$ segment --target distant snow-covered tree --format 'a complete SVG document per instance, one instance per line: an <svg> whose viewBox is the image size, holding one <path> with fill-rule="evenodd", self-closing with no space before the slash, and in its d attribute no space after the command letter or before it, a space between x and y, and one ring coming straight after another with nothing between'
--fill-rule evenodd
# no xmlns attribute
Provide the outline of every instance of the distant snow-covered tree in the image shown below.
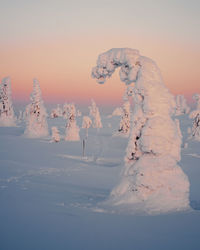
<svg viewBox="0 0 200 250"><path fill-rule="evenodd" d="M1 83L0 86L0 126L16 126L16 117L15 117L12 103L11 92L11 82L9 77L5 77L7 78L3 78Z"/></svg>
<svg viewBox="0 0 200 250"><path fill-rule="evenodd" d="M155 62L148 58L140 55L138 50L124 48L120 49L112 49L98 56L97 66L92 69L92 77L97 79L98 83L104 83L107 78L111 77L117 67L120 67L120 79L127 84L134 82L133 95L134 108L132 117L132 125L125 160L125 165L120 183L113 189L109 198L105 204L113 206L117 209L129 212L134 212L143 211L147 213L163 213L173 211L185 210L189 208L189 182L187 177L177 163L180 159L181 139L181 135L178 120L173 120L172 116L175 106L175 102L173 97L163 83L162 77L160 71Z"/></svg>
<svg viewBox="0 0 200 250"><path fill-rule="evenodd" d="M76 109L74 104L68 104L66 107L66 114L67 120L66 131L66 135L65 140L68 141L79 141L80 139L79 132L79 128L76 123Z"/></svg>
<svg viewBox="0 0 200 250"><path fill-rule="evenodd" d="M122 108L122 114L120 124L118 131L121 133L119 134L128 135L129 135L130 129L130 103L129 101L125 101Z"/></svg>
<svg viewBox="0 0 200 250"><path fill-rule="evenodd" d="M188 105L187 104L185 97L182 95L177 95L176 98L176 104L175 115L177 116L185 114L188 114L190 109Z"/></svg>
<svg viewBox="0 0 200 250"><path fill-rule="evenodd" d="M61 109L59 104L57 104L57 107L51 110L51 115L50 113L51 118L55 118L63 116L62 115L62 109Z"/></svg>
<svg viewBox="0 0 200 250"><path fill-rule="evenodd" d="M69 118L67 117L70 104L66 103L65 102L63 106L63 110L62 114L65 119Z"/></svg>
<svg viewBox="0 0 200 250"><path fill-rule="evenodd" d="M190 138L193 139L200 141L200 94L195 94L194 93L193 98L196 102L196 109L192 111L189 115L189 118L192 119L193 119L193 121L192 128L188 131L190 131Z"/></svg>
<svg viewBox="0 0 200 250"><path fill-rule="evenodd" d="M121 107L118 107L114 109L111 116L122 116L123 112L123 111Z"/></svg>
<svg viewBox="0 0 200 250"><path fill-rule="evenodd" d="M41 91L39 83L37 79L33 79L33 91L30 97L31 103L27 106L25 111L26 123L26 128L24 133L27 137L32 138L36 138L46 136L48 135L48 127L46 119L47 117L47 113L43 103Z"/></svg>
<svg viewBox="0 0 200 250"><path fill-rule="evenodd" d="M82 124L82 128L86 129L86 139L88 136L88 130L92 124L92 120L89 118L91 117L85 116L83 118Z"/></svg>
<svg viewBox="0 0 200 250"><path fill-rule="evenodd" d="M60 136L58 128L55 126L54 125L51 129L52 133L52 141L55 142L59 142L60 140Z"/></svg>
<svg viewBox="0 0 200 250"><path fill-rule="evenodd" d="M91 102L91 106L89 106L90 114L90 115L92 118L92 123L94 128L102 128L102 124L100 115L98 107L97 107L95 102L92 98Z"/></svg>
<svg viewBox="0 0 200 250"><path fill-rule="evenodd" d="M77 117L81 117L82 115L81 111L79 110L77 110Z"/></svg>

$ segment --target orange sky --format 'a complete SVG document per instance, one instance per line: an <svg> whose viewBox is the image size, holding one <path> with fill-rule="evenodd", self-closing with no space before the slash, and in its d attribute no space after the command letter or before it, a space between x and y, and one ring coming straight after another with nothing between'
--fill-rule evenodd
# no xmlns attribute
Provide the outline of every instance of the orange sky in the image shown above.
<svg viewBox="0 0 200 250"><path fill-rule="evenodd" d="M94 98L99 103L113 104L121 102L125 86L119 79L118 72L102 86L98 84L90 77L91 69L95 65L98 54L103 52L113 47L130 47L139 49L141 54L150 57L156 61L162 72L165 83L173 94L183 94L190 98L194 92L200 92L200 75L198 67L198 63L200 58L200 53L195 46L188 48L186 43L179 44L174 40L168 40L164 39L159 41L154 38L150 38L136 39L132 36L125 36L128 42L124 42L121 38L107 35L105 39L101 37L79 36L71 38L65 38L58 40L51 39L44 41L29 41L1 46L0 51L1 56L0 61L1 72L0 77L11 76L13 97L16 100L22 99L28 102L30 93L32 89L32 80L35 76L40 82L41 87L44 99L49 102L53 101L57 102L72 101L80 103L83 102L89 102L90 98Z"/></svg>
<svg viewBox="0 0 200 250"><path fill-rule="evenodd" d="M0 79L6 76L10 76L12 81L12 90L14 101L29 101L29 97L32 90L32 78L38 78L45 101L61 103L65 101L73 101L77 103L89 103L91 98L95 99L97 103L114 104L120 103L125 89L124 83L120 82L118 74L114 74L104 85L99 85L91 77L91 68L95 66L98 55L112 48L122 48L127 47L140 50L140 54L151 58L155 61L161 70L165 83L173 94L183 94L190 100L193 93L200 92L200 73L199 69L200 55L200 34L199 30L200 22L199 14L200 2L195 0L187 1L177 0L159 1L137 0L132 1L128 0L86 0L66 1L60 0L54 1L42 0L18 1L3 1L0 10Z"/></svg>

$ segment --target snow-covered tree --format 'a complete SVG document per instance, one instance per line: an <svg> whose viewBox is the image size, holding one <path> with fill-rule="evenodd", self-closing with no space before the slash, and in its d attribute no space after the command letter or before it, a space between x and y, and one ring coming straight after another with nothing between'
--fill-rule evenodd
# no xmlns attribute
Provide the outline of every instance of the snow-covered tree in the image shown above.
<svg viewBox="0 0 200 250"><path fill-rule="evenodd" d="M187 104L185 97L182 95L177 95L176 98L176 104L175 115L177 116L185 114L188 114L190 109L188 105Z"/></svg>
<svg viewBox="0 0 200 250"><path fill-rule="evenodd" d="M140 55L138 50L124 48L120 49L112 49L98 56L97 66L92 69L92 77L97 79L98 83L104 83L107 78L111 77L117 67L120 67L120 79L127 84L134 82L134 92L133 99L134 105L132 119L132 128L130 134L129 141L125 158L125 165L120 183L113 189L109 198L106 204L111 205L118 209L130 212L143 211L147 213L163 213L173 211L185 210L189 208L189 182L187 177L177 163L180 159L181 140L182 138L179 126L178 120L173 120L172 115L174 112L175 102L173 97L164 85L160 71L155 62L148 58Z"/></svg>
<svg viewBox="0 0 200 250"><path fill-rule="evenodd" d="M63 116L62 115L62 109L61 109L59 104L57 104L57 107L51 110L51 116L50 114L51 118L55 118Z"/></svg>
<svg viewBox="0 0 200 250"><path fill-rule="evenodd" d="M122 108L120 107L118 107L114 109L112 113L111 117L114 116L122 116L123 112Z"/></svg>
<svg viewBox="0 0 200 250"><path fill-rule="evenodd" d="M66 107L67 124L66 127L66 135L65 140L68 141L79 141L80 139L79 132L79 128L76 123L76 109L74 104L68 104Z"/></svg>
<svg viewBox="0 0 200 250"><path fill-rule="evenodd" d="M91 102L91 106L89 106L90 114L90 115L92 118L92 123L94 128L102 128L101 118L100 115L98 107L97 107L95 102L92 98Z"/></svg>
<svg viewBox="0 0 200 250"><path fill-rule="evenodd" d="M123 111L122 114L120 124L118 131L121 133L119 134L125 135L129 135L130 129L130 103L129 101L125 101L123 105L122 110Z"/></svg>
<svg viewBox="0 0 200 250"><path fill-rule="evenodd" d="M55 142L59 142L60 140L60 136L58 128L55 126L54 125L51 129L52 133L52 141Z"/></svg>
<svg viewBox="0 0 200 250"><path fill-rule="evenodd" d="M15 117L12 103L11 92L11 82L9 77L5 77L7 78L3 78L1 83L0 86L0 126L16 126L16 117Z"/></svg>
<svg viewBox="0 0 200 250"><path fill-rule="evenodd" d="M27 106L25 112L26 116L26 128L24 134L28 137L32 138L36 138L46 136L48 135L48 127L46 119L47 117L47 113L43 103L41 91L39 83L37 79L33 79L33 91L30 97L31 103Z"/></svg>
<svg viewBox="0 0 200 250"><path fill-rule="evenodd" d="M192 111L189 115L190 119L193 119L192 129L191 127L190 132L191 133L190 138L193 139L200 141L200 94L195 94L194 93L193 98L196 102L196 109Z"/></svg>
<svg viewBox="0 0 200 250"><path fill-rule="evenodd" d="M92 120L89 118L91 117L85 116L83 118L82 124L82 128L86 129L86 139L88 136L88 130L92 124Z"/></svg>

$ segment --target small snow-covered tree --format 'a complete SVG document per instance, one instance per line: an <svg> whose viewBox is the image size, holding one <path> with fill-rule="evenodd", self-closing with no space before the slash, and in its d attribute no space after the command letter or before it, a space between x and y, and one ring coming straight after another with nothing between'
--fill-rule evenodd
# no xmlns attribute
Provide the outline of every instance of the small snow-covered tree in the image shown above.
<svg viewBox="0 0 200 250"><path fill-rule="evenodd" d="M7 78L3 78L1 83L0 86L0 126L16 126L16 117L15 117L12 103L11 92L11 82L9 77L5 77Z"/></svg>
<svg viewBox="0 0 200 250"><path fill-rule="evenodd" d="M91 102L91 106L89 106L90 115L92 118L92 123L94 128L102 128L101 118L100 115L98 107L97 107L95 102L92 98Z"/></svg>
<svg viewBox="0 0 200 250"><path fill-rule="evenodd" d="M48 135L48 127L46 119L47 117L47 113L43 103L41 91L39 83L37 79L33 79L33 91L30 97L31 101L31 103L27 106L25 111L26 123L26 128L24 133L27 137L32 138L36 138L46 136Z"/></svg>
<svg viewBox="0 0 200 250"><path fill-rule="evenodd" d="M129 101L125 101L123 105L122 110L123 111L122 113L119 129L117 130L121 133L119 134L128 135L129 135L130 129L130 103Z"/></svg>
<svg viewBox="0 0 200 250"><path fill-rule="evenodd" d="M118 107L114 109L111 116L122 116L123 112L123 111L121 107Z"/></svg>
<svg viewBox="0 0 200 250"><path fill-rule="evenodd" d="M192 128L190 130L191 134L190 136L191 140L192 138L196 140L200 141L200 94L195 94L194 93L193 98L196 102L196 109L194 110L189 114L189 118L194 120L193 121Z"/></svg>
<svg viewBox="0 0 200 250"><path fill-rule="evenodd" d="M59 104L57 104L57 107L53 109L52 108L51 115L50 114L51 118L55 118L63 116L62 115L62 109L61 109Z"/></svg>
<svg viewBox="0 0 200 250"><path fill-rule="evenodd" d="M92 120L89 118L91 117L85 116L83 118L82 124L82 128L86 129L86 139L88 136L88 130L92 124Z"/></svg>
<svg viewBox="0 0 200 250"><path fill-rule="evenodd" d="M52 133L52 141L55 142L59 142L60 140L60 136L58 128L55 126L54 125L51 129Z"/></svg>
<svg viewBox="0 0 200 250"><path fill-rule="evenodd" d="M140 55L138 50L124 48L120 49L112 49L98 56L97 66L92 69L92 77L97 79L98 83L104 83L107 78L111 77L117 67L120 67L120 79L127 84L134 82L134 89L133 100L134 106L132 118L132 128L130 134L125 160L125 165L120 183L113 189L109 198L106 204L113 206L118 209L130 212L143 211L147 213L163 213L173 211L185 210L189 208L189 182L187 177L177 163L180 159L181 139L181 134L178 121L171 118L174 112L175 102L173 97L163 83L162 77L160 71L155 62L148 58Z"/></svg>
<svg viewBox="0 0 200 250"><path fill-rule="evenodd" d="M188 105L187 104L185 97L182 95L177 95L176 98L176 104L175 115L178 116L184 114L188 114L190 109Z"/></svg>
<svg viewBox="0 0 200 250"><path fill-rule="evenodd" d="M82 115L81 111L79 110L77 110L77 117L81 117Z"/></svg>
<svg viewBox="0 0 200 250"><path fill-rule="evenodd" d="M68 141L79 141L80 139L79 132L79 128L76 123L76 109L74 104L68 104L66 107L67 124L66 127L66 135L65 140Z"/></svg>

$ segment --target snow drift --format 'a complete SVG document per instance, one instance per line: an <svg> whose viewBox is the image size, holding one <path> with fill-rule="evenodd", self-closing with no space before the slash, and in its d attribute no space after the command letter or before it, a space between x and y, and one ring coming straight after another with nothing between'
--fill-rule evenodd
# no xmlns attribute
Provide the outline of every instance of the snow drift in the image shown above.
<svg viewBox="0 0 200 250"><path fill-rule="evenodd" d="M138 50L124 48L120 49L112 49L98 56L97 66L92 69L92 77L97 79L98 83L104 83L114 72L117 67L121 67L119 72L121 80L127 84L134 82L133 94L134 104L132 124L129 141L125 158L125 165L120 183L113 189L106 204L122 211L133 212L142 211L150 214L155 213L163 213L188 209L189 207L189 182L187 177L177 163L180 159L180 149L182 137L179 126L178 120L172 120L172 115L176 106L173 96L169 92L163 83L160 71L155 62L148 58L140 55Z"/></svg>

